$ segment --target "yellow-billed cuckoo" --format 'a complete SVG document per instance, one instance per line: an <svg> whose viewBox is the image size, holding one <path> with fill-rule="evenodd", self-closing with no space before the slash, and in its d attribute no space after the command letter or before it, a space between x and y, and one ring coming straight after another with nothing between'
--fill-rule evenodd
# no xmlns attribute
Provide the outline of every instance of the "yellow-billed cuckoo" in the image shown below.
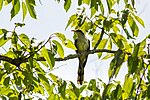
<svg viewBox="0 0 150 100"><path fill-rule="evenodd" d="M90 50L90 41L86 38L84 33L80 30L72 30L77 36L76 40L75 38L75 43L76 49L77 47L76 53L82 53L82 52ZM84 68L86 64L88 56L88 54L85 54L81 55L78 57L79 61L78 72L77 83L81 85L82 85L82 84L84 80Z"/></svg>

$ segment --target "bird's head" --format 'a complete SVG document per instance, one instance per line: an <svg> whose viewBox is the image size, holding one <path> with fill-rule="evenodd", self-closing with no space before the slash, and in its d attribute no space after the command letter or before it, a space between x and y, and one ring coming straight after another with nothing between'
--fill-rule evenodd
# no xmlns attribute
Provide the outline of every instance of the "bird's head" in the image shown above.
<svg viewBox="0 0 150 100"><path fill-rule="evenodd" d="M83 36L84 36L84 33L80 30L72 30L78 37Z"/></svg>

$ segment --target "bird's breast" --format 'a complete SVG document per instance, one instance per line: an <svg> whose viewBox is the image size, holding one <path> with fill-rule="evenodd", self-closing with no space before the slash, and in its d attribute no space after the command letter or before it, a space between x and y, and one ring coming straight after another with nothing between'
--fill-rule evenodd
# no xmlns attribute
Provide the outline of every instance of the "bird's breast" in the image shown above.
<svg viewBox="0 0 150 100"><path fill-rule="evenodd" d="M77 41L77 47L78 51L85 51L89 48L88 39L84 38L78 38Z"/></svg>

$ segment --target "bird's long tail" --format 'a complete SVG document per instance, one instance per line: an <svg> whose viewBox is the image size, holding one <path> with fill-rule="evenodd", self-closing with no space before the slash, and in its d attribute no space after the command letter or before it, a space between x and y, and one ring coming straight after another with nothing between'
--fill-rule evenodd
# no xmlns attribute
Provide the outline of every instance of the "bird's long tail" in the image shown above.
<svg viewBox="0 0 150 100"><path fill-rule="evenodd" d="M77 83L81 85L82 85L82 84L84 80L84 70L85 64L83 62L83 64L79 62L78 72Z"/></svg>

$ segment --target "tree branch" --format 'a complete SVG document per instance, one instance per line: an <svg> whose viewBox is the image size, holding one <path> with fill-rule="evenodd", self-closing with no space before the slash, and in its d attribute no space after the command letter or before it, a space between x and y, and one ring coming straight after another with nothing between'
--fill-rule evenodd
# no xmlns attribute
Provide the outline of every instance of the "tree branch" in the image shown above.
<svg viewBox="0 0 150 100"><path fill-rule="evenodd" d="M66 61L67 60L76 58L84 54L92 54L100 52L113 53L117 52L113 50L103 49L95 49L97 50L94 49L92 50L86 51L79 54L71 54L63 58L55 58L55 61ZM22 63L28 62L28 59L21 59L23 58L14 59L6 56L0 55L0 60L5 61L17 66L21 64ZM45 61L44 57L38 57L40 58L36 59L38 61Z"/></svg>

